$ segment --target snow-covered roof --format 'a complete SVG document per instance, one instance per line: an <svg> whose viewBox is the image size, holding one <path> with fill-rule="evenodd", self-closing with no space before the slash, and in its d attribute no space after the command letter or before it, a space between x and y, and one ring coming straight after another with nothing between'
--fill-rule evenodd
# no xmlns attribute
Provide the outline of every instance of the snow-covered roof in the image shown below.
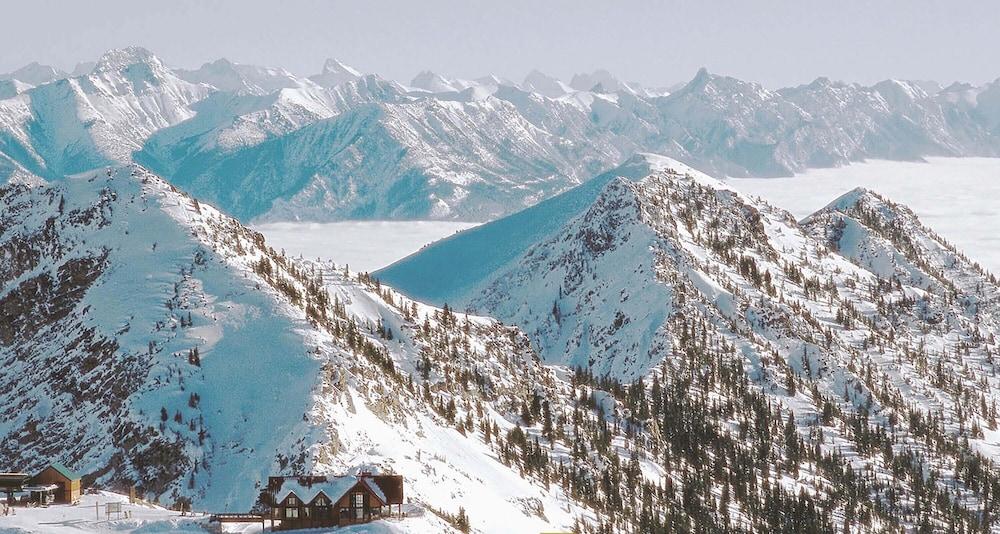
<svg viewBox="0 0 1000 534"><path fill-rule="evenodd" d="M382 503L388 503L386 496L382 489L376 484L372 478L366 477L361 479L366 486L379 498Z"/></svg>
<svg viewBox="0 0 1000 534"><path fill-rule="evenodd" d="M317 478L289 478L284 480L279 491L276 495L276 502L282 502L290 495L294 493L303 503L310 503L322 492L332 503L337 501L352 488L360 482L370 489L382 503L388 502L384 493L369 477L361 478L354 476L330 476Z"/></svg>

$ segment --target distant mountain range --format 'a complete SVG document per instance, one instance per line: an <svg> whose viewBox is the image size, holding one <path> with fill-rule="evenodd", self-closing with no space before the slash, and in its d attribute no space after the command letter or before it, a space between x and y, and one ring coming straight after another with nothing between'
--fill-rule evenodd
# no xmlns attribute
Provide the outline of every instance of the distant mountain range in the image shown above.
<svg viewBox="0 0 1000 534"><path fill-rule="evenodd" d="M772 91L753 83L700 71L691 81L672 90L647 88L618 80L606 71L577 75L568 84L535 70L520 84L491 75L474 80L453 79L423 71L407 86L328 60L319 74L301 78L282 69L237 64L221 59L194 70L172 69L143 48L112 50L94 64L81 65L70 75L36 64L3 76L0 82L0 181L52 181L96 167L138 161L182 188L245 221L292 219L322 220L362 218L491 220L549 198L620 164L637 152L655 152L673 157L716 176L782 176L811 167L837 166L866 158L915 159L925 156L1000 155L1000 82L979 87L890 80L869 87L820 79L806 85Z"/></svg>

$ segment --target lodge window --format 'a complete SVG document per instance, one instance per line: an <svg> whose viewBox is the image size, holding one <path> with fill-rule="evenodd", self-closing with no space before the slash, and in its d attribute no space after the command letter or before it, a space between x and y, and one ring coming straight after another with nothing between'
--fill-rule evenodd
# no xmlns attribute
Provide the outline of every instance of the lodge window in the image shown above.
<svg viewBox="0 0 1000 534"><path fill-rule="evenodd" d="M351 496L351 501L354 511L355 519L360 520L364 518L364 493L353 493Z"/></svg>
<svg viewBox="0 0 1000 534"><path fill-rule="evenodd" d="M299 516L299 509L296 507L289 507L285 509L285 517L291 519L297 519Z"/></svg>

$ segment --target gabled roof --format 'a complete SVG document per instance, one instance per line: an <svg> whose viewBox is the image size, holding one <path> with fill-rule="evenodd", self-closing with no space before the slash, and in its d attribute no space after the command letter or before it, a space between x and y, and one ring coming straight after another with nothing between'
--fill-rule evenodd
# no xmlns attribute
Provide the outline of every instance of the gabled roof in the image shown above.
<svg viewBox="0 0 1000 534"><path fill-rule="evenodd" d="M80 479L81 477L74 472L70 470L60 463L53 463L48 466L57 471L61 475L66 478L72 480Z"/></svg>
<svg viewBox="0 0 1000 534"><path fill-rule="evenodd" d="M380 486L374 482L372 478L368 477L361 478L361 480L375 495L383 504L389 504L385 494Z"/></svg>
<svg viewBox="0 0 1000 534"><path fill-rule="evenodd" d="M399 475L376 475L370 478L373 483L380 488L386 497L385 504L401 504L404 502L403 493L403 477Z"/></svg>
<svg viewBox="0 0 1000 534"><path fill-rule="evenodd" d="M330 476L326 477L318 477L298 478L290 477L282 481L280 488L275 494L276 503L284 502L289 496L293 494L304 503L311 503L316 497L322 493L332 502L336 502L357 485L361 484L370 490L383 505L387 503L384 492L368 478L361 478L354 476Z"/></svg>

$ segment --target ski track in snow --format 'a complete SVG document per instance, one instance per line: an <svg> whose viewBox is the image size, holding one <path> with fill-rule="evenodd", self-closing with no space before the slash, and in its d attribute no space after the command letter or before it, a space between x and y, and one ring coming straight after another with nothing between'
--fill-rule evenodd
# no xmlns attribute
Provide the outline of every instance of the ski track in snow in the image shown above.
<svg viewBox="0 0 1000 534"><path fill-rule="evenodd" d="M332 223L282 222L268 223L252 226L253 230L263 233L269 244L277 249L283 249L292 256L335 261L339 265L346 264L356 271L374 271L417 251L429 243L477 225L479 223L445 221L344 221Z"/></svg>
<svg viewBox="0 0 1000 534"><path fill-rule="evenodd" d="M841 194L860 185L910 207L925 224L952 242L973 260L979 262L989 271L1000 273L1000 206L1000 158L927 158L927 162L907 162L876 160L837 168L813 169L790 178L737 178L726 180L730 185L747 193L758 196L802 218L821 208Z"/></svg>

